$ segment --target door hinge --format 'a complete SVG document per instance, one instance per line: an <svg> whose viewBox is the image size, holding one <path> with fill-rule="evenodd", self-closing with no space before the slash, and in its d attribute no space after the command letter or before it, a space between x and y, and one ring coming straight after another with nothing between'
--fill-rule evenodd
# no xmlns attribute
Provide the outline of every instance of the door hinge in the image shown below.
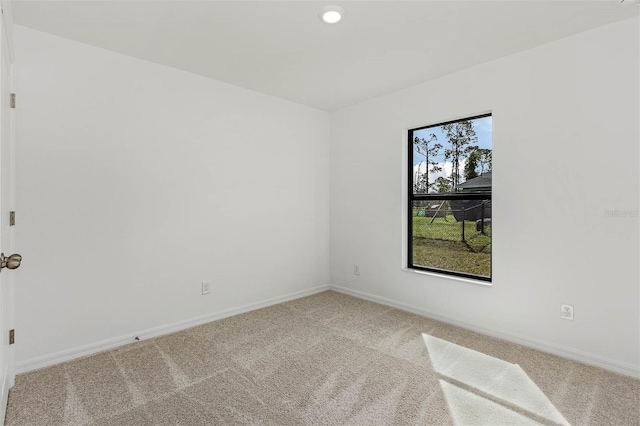
<svg viewBox="0 0 640 426"><path fill-rule="evenodd" d="M15 343L15 329L11 329L9 332L9 344L11 345Z"/></svg>
<svg viewBox="0 0 640 426"><path fill-rule="evenodd" d="M10 96L10 108L16 108L16 95L15 93L11 93Z"/></svg>
<svg viewBox="0 0 640 426"><path fill-rule="evenodd" d="M15 211L10 211L9 214L9 226L15 226Z"/></svg>

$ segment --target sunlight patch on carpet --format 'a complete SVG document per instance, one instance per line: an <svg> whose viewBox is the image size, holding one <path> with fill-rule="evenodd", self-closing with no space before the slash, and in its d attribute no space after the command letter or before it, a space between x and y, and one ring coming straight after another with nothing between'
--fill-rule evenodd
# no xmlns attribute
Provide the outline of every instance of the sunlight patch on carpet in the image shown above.
<svg viewBox="0 0 640 426"><path fill-rule="evenodd" d="M452 384L444 380L440 380L440 384L449 405L454 422L458 425L483 425L487 426L494 425L498 426L511 425L523 425L521 426L533 425L538 426L540 423L490 400L482 397Z"/></svg>
<svg viewBox="0 0 640 426"><path fill-rule="evenodd" d="M502 360L423 333L423 338L428 350L434 370L444 378L440 382L457 424L465 424L474 423L489 424L494 422L492 418L500 424L539 424L534 419L539 418L563 425L569 425L569 423L519 365L507 362ZM506 419L513 414L515 420L521 417L527 421L510 422ZM509 407L517 407L528 414L527 418ZM463 384L466 389L456 385L455 382ZM500 405L501 409L495 408Z"/></svg>

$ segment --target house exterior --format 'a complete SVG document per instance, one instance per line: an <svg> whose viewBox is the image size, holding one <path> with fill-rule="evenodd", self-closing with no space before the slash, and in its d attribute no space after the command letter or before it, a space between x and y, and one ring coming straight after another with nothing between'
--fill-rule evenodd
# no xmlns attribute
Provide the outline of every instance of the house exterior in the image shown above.
<svg viewBox="0 0 640 426"><path fill-rule="evenodd" d="M462 190L462 192L490 191L492 187L492 172L490 171L485 173L484 173L477 177L468 180L458 185L458 188Z"/></svg>

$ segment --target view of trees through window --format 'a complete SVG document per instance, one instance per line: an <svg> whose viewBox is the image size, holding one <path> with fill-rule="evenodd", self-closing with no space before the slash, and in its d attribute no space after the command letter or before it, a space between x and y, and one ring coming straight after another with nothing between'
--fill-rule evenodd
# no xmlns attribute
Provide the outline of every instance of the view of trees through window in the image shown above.
<svg viewBox="0 0 640 426"><path fill-rule="evenodd" d="M491 277L491 198L492 176L492 116L488 114L409 130L409 158L410 162L409 179L409 267L480 279L490 281Z"/></svg>

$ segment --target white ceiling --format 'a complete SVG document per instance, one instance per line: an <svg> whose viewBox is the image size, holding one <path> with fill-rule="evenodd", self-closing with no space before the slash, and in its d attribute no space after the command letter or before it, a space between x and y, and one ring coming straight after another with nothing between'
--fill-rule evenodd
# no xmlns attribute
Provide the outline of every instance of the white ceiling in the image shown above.
<svg viewBox="0 0 640 426"><path fill-rule="evenodd" d="M580 32L639 14L640 8L637 4L623 5L617 0L528 1L524 0L492 1L397 1L305 1L213 1L121 0L47 1L13 0L14 23L233 84L321 109L330 111ZM346 10L346 19L333 26L322 23L317 16L319 9L328 4L338 4Z"/></svg>

